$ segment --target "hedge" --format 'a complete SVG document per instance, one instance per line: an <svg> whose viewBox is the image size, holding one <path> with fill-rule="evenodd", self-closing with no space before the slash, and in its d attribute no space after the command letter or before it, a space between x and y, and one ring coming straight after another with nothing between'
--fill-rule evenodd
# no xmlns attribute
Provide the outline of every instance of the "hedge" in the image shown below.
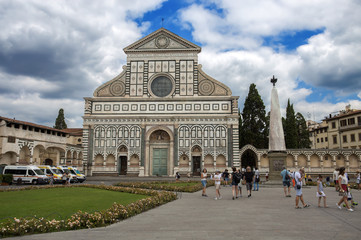
<svg viewBox="0 0 361 240"><path fill-rule="evenodd" d="M171 182L161 181L155 181L153 182L122 182L114 184L114 186L130 187L135 188L152 189L157 190L161 190L177 192L189 192L191 193L196 192L202 189L203 188L200 181L180 182L181 183L196 183L195 185L189 186L178 186L174 184L174 185L168 184ZM208 181L206 186L212 186L214 185L214 181Z"/></svg>

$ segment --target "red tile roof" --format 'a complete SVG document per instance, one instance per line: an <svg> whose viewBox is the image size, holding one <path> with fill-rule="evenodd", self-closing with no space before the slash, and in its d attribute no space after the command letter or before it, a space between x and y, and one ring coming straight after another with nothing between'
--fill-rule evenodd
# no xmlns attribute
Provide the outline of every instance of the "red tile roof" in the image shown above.
<svg viewBox="0 0 361 240"><path fill-rule="evenodd" d="M30 122L22 121L14 119L12 119L0 116L0 120L3 120L9 123L14 123L22 125L29 126L36 128L45 129L45 130L49 130L57 132L65 133L65 134L69 132L65 132L67 131L57 129L42 125L35 124Z"/></svg>

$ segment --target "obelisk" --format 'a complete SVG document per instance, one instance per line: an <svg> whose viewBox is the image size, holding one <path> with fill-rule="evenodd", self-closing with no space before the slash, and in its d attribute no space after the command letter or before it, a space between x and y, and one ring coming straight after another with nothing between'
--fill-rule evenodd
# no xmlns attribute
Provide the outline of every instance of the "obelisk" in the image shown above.
<svg viewBox="0 0 361 240"><path fill-rule="evenodd" d="M286 149L282 121L279 102L278 93L277 89L275 85L278 80L274 77L270 80L273 85L271 96L271 109L270 114L269 137L269 149L268 153L269 163L269 177L271 181L277 180L277 181L281 180L280 172L281 172L283 168L286 164L286 156L287 158Z"/></svg>

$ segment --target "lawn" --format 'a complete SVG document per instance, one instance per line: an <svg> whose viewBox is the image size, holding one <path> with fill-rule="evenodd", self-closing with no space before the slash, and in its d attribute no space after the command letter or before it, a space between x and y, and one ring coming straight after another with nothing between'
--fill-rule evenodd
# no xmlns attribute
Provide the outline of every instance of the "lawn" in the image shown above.
<svg viewBox="0 0 361 240"><path fill-rule="evenodd" d="M20 191L0 192L1 209L0 214L0 221L4 221L4 218L15 217L27 217L36 215L38 217L43 217L49 219L58 219L56 220L66 219L79 210L91 213L96 211L103 210L110 208L114 202L125 205L150 196L126 193L99 189L82 187L78 187L76 188L63 188L43 189Z"/></svg>

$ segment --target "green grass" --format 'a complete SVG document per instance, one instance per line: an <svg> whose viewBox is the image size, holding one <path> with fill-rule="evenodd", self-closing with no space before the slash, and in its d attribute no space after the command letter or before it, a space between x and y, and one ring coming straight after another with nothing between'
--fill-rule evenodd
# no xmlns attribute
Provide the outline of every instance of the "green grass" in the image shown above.
<svg viewBox="0 0 361 240"><path fill-rule="evenodd" d="M49 219L55 219L59 220L67 218L79 210L89 213L110 208L114 202L125 205L150 196L140 195L99 189L78 187L76 188L64 188L44 189L20 191L0 192L1 209L0 212L0 221L7 220L3 218L14 217L27 217L36 215L38 217L43 217Z"/></svg>

